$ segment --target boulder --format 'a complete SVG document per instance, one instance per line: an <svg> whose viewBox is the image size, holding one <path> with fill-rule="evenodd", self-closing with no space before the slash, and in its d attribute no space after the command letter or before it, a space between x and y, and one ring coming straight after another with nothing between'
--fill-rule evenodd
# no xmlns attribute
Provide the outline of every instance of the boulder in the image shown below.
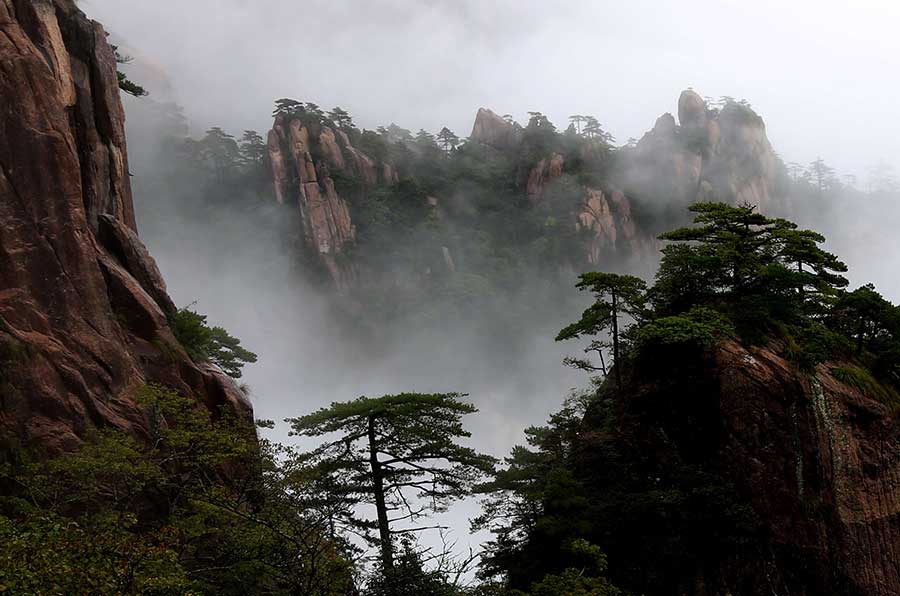
<svg viewBox="0 0 900 596"><path fill-rule="evenodd" d="M480 108L477 113L470 138L476 141L500 150L515 148L518 143L519 135L514 125L508 122L487 108Z"/></svg>

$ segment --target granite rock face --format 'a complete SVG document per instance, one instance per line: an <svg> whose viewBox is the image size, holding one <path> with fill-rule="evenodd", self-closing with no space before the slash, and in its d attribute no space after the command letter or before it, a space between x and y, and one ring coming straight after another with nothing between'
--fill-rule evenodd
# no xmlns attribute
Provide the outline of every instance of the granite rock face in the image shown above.
<svg viewBox="0 0 900 596"><path fill-rule="evenodd" d="M86 18L71 0L0 0L0 227L0 426L5 434L40 445L48 454L73 449L93 426L114 426L140 437L146 433L145 411L135 400L138 390L148 382L162 383L216 410L225 403L249 420L253 413L243 394L225 383L220 374L192 362L173 336L167 320L175 309L156 265L138 238L128 174L123 112L119 96L115 57L101 25Z"/></svg>
<svg viewBox="0 0 900 596"><path fill-rule="evenodd" d="M718 110L708 108L705 101L693 90L685 90L678 100L678 124L670 113L664 114L657 121L652 130L645 134L627 156L624 183L626 193L648 197L677 206L684 206L697 201L718 201L734 204L750 203L765 211L777 197L776 186L778 159L768 140L764 121L748 106L733 101Z"/></svg>
<svg viewBox="0 0 900 596"><path fill-rule="evenodd" d="M338 193L331 175L333 169L354 177L367 187L377 184L377 171L375 161L353 148L345 134L339 130L337 135L328 127L321 127L317 135L311 135L309 130L300 120L279 116L268 134L267 157L276 199L280 202L297 202L299 222L307 248L316 255L339 290L348 290L356 274L351 264L340 262L340 256L355 240L355 227L351 220L348 204ZM393 170L384 164L381 171L393 174ZM321 157L313 159L314 149Z"/></svg>
<svg viewBox="0 0 900 596"><path fill-rule="evenodd" d="M487 108L480 108L477 113L470 138L476 141L497 149L502 150L515 148L519 141L521 136L514 125Z"/></svg>
<svg viewBox="0 0 900 596"><path fill-rule="evenodd" d="M668 569L664 579L638 574L631 579L646 584L629 586L635 593L708 596L755 596L759 594L886 596L900 593L900 425L896 409L836 379L833 369L847 363L828 362L806 371L781 355L784 346L750 347L728 339L701 354L679 348L636 361L624 368L622 389L606 387L603 396L616 414L599 430L600 418L586 417L584 470L599 469L610 453L624 454L639 477L652 479L641 488L655 495L689 492L718 496L705 502L703 525L661 530L649 552L620 533L610 538L610 561L641 570L648 560L631 565L635 547L649 557L659 554L658 567ZM676 552L676 567L666 547L667 530L675 541L692 532L696 552ZM589 489L601 502L610 497L602 483ZM692 470L700 476L666 476L675 467ZM712 546L735 530L742 537L736 542L727 538L722 548ZM611 531L634 531L622 526ZM736 526L734 514L743 511Z"/></svg>

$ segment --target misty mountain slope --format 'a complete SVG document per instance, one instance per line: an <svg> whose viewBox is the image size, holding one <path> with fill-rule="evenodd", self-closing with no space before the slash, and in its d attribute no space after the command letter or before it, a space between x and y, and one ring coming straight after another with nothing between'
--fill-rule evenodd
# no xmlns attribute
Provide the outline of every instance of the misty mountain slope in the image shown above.
<svg viewBox="0 0 900 596"><path fill-rule="evenodd" d="M446 128L434 137L422 130L416 135L397 126L361 132L342 109L326 113L313 104L279 99L274 127L269 133L265 162L277 202L297 203L306 246L319 257L339 286L348 286L345 276L358 277L358 268L383 270L386 264L370 263L386 251L391 265L405 264L414 268L409 274L454 278L453 274L467 272L495 277L485 259L516 259L532 266L565 267L578 270L648 257L656 250L655 235L692 202L706 200L753 204L767 210L785 199L784 168L769 144L762 119L748 107L733 101L715 109L693 91L684 91L678 101L680 126L668 113L635 145L618 149L594 117L576 115L562 134L544 115L533 111L527 127L482 108L478 111L470 138L464 142ZM402 262L404 242L410 234L419 240L414 244L420 263ZM472 227L486 235L489 245L479 251ZM359 247L340 269L334 259Z"/></svg>
<svg viewBox="0 0 900 596"><path fill-rule="evenodd" d="M268 139L251 131L233 138L219 128L196 140L186 140L186 125L177 106L143 98L129 101L129 128L141 226L180 304L198 300L198 307L245 339L264 358L246 377L260 399L275 405L275 418L305 403L326 403L335 392L353 396L373 386L401 390L405 378L421 390L469 390L481 406L503 413L502 404L523 403L530 421L540 420L578 378L558 364L572 349L552 343L555 332L583 308L582 298L569 290L577 272L599 267L650 276L659 246L656 235L684 218L684 206L695 200L749 201L823 229L855 266L864 269L867 262L837 221L871 220L874 202L831 180L823 191L804 172L789 171L772 150L761 117L734 99L714 105L688 90L678 98L678 120L666 114L640 140L616 149L595 120L583 115L562 133L539 114L525 128L484 109L477 113L469 140L412 133L394 125L372 131L357 128L347 113L289 100L280 101ZM515 391L496 391L497 371L507 371ZM295 380L278 384L285 374ZM510 438L518 425L509 423Z"/></svg>

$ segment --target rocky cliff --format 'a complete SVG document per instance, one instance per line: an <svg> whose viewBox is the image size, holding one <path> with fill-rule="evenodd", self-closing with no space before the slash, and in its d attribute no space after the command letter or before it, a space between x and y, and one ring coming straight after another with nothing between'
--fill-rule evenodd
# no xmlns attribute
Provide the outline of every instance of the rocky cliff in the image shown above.
<svg viewBox="0 0 900 596"><path fill-rule="evenodd" d="M279 203L297 203L299 222L307 248L317 255L340 291L346 291L352 286L356 273L353 264L340 256L354 243L356 234L346 198L341 196L336 189L332 171L351 181L364 192L380 184L390 186L397 183L398 175L392 164L386 161L378 162L353 146L346 132L316 123L305 122L299 117L279 114L267 137L267 160L275 197Z"/></svg>
<svg viewBox="0 0 900 596"><path fill-rule="evenodd" d="M148 382L161 382L217 411L223 405L248 418L253 415L242 391L215 366L193 363L173 336L167 320L175 310L158 269L138 237L131 194L115 57L101 25L86 18L71 0L0 0L0 193L0 401L0 425L4 434L42 446L49 453L72 449L92 427L113 426L140 436L146 432L145 412L135 399L140 388Z"/></svg>
<svg viewBox="0 0 900 596"><path fill-rule="evenodd" d="M763 120L750 107L731 101L720 109L710 108L702 97L692 90L685 90L678 99L678 123L670 113L660 116L653 127L634 146L616 150L615 166L604 169L598 188L584 185L581 206L572 212L573 225L589 233L585 257L590 265L597 266L615 256L641 256L657 249L655 227L637 225L632 214L635 203L640 203L645 213L663 219L697 201L720 201L732 204L751 203L767 211L779 198L777 176L780 163L768 140ZM531 204L539 204L549 189L567 173L582 173L596 167L599 144L584 137L563 152L551 152L528 165L523 176L523 191ZM522 129L482 107L478 112L470 138L501 152L521 151ZM568 166L576 163L577 172Z"/></svg>
<svg viewBox="0 0 900 596"><path fill-rule="evenodd" d="M703 98L691 89L680 94L678 105L678 121L669 113L660 116L653 128L640 139L635 147L626 153L621 182L627 194L644 197L680 208L697 201L720 201L732 204L750 203L766 211L777 198L777 170L779 162L768 140L764 122L749 106L731 101L720 109L710 109Z"/></svg>
<svg viewBox="0 0 900 596"><path fill-rule="evenodd" d="M366 202L366 196L379 187L397 185L401 174L418 181L422 205L444 193L443 200L490 188L516 190L531 209L549 211L556 219L564 208L566 224L583 238L582 247L570 260L576 268L609 266L612 262L652 256L658 251L657 233L671 226L673 217L682 217L688 204L698 201L750 202L766 210L781 198L777 189L779 161L768 141L763 120L747 106L732 101L720 109L712 108L695 92L687 89L678 100L678 119L667 113L633 147L613 148L600 135L571 129L560 135L550 124L524 127L485 108L478 109L468 141L452 152L425 146L421 138L385 130L378 136L376 153L397 156L400 173L389 157L373 158L355 146L351 138L323 115L298 107L294 113L279 113L268 136L268 166L276 200L298 205L298 220L307 248L315 254L339 289L346 293L359 277L353 259L344 257L357 240L352 201ZM450 183L462 168L471 168L473 160L484 164L488 171ZM351 195L335 186L337 179L355 188ZM359 131L351 129L355 139L361 139ZM484 151L471 151L474 144Z"/></svg>
<svg viewBox="0 0 900 596"><path fill-rule="evenodd" d="M833 371L842 363L824 363L807 373L779 354L779 346L749 348L729 340L705 355L669 353L629 368L621 392L608 386L604 394L615 415L604 420L588 415L585 442L585 477L626 461L635 479L626 490L625 502L616 506L624 521L605 525L603 539L610 547L610 570L622 564L632 589L648 594L747 595L761 594L886 596L900 593L900 440L900 420L894 406L841 381ZM620 480L598 482L592 478L594 497L601 503L615 502ZM653 557L654 571L647 573L647 557ZM639 544L628 533L642 537Z"/></svg>
<svg viewBox="0 0 900 596"><path fill-rule="evenodd" d="M512 123L499 116L489 109L481 107L476 114L470 139L500 150L516 149L521 139L521 131Z"/></svg>

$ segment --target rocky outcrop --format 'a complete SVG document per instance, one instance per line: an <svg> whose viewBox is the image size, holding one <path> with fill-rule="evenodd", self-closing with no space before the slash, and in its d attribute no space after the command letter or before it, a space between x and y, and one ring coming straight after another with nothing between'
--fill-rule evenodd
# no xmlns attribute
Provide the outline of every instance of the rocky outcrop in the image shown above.
<svg viewBox="0 0 900 596"><path fill-rule="evenodd" d="M487 108L480 108L477 113L470 138L475 141L479 142L499 150L511 149L517 146L520 139L520 135L514 124L510 123Z"/></svg>
<svg viewBox="0 0 900 596"><path fill-rule="evenodd" d="M783 346L748 347L730 340L703 354L680 347L642 357L625 368L621 390L606 386L600 398L614 404L615 421L586 417L588 425L603 425L603 432L587 429L585 469L601 469L610 453L622 454L643 483L628 503L646 502L676 513L665 525L656 526L641 542L629 542L634 526L612 524L606 528L611 571L619 564L630 567L628 588L637 593L753 596L760 594L886 596L900 593L900 421L894 407L841 382L832 371L843 363L824 363L807 372L779 354ZM654 578L645 574L647 557L667 573ZM672 550L670 540L693 545L689 553ZM592 489L601 501L610 496L602 483ZM629 562L639 551L645 558L637 565Z"/></svg>
<svg viewBox="0 0 900 596"><path fill-rule="evenodd" d="M114 54L101 25L86 18L71 0L0 0L0 198L0 423L1 431L53 453L74 448L91 428L110 425L144 437L147 427L145 412L136 401L137 391L148 382L162 383L209 406L214 411L225 404L247 419L253 419L247 399L216 371L193 363L173 336L167 318L175 310L156 266L137 236L127 165L126 149Z"/></svg>
<svg viewBox="0 0 900 596"><path fill-rule="evenodd" d="M307 126L299 117L279 115L267 137L267 161L276 199L280 203L297 202L300 225L307 248L314 253L340 291L348 291L357 275L354 266L340 255L355 242L355 227L352 221L347 197L341 196L336 187L332 172L340 172L342 178L353 183L358 191L363 194L380 185L392 186L399 182L399 176L394 165L387 161L377 161L356 148L346 132L316 123Z"/></svg>
<svg viewBox="0 0 900 596"><path fill-rule="evenodd" d="M296 201L298 207L300 224L307 247L316 254L334 282L342 289L347 289L354 275L352 268L340 264L338 257L355 239L355 230L346 201L338 194L328 166L345 172L352 166L362 182L367 185L375 183L375 163L351 147L347 138L342 131L337 137L330 128L323 126L316 139L312 139L308 129L299 120L279 117L268 134L267 153L276 198L279 202ZM322 157L317 161L312 157L313 141ZM345 160L344 153L338 145L339 137L350 158Z"/></svg>
<svg viewBox="0 0 900 596"><path fill-rule="evenodd" d="M576 228L590 231L587 240L587 262L591 267L598 268L608 265L612 257L643 257L648 251L648 247L654 245L653 241L641 237L631 215L631 207L629 201L621 191L614 191L608 194L598 189L586 188L583 206L580 212L576 213Z"/></svg>
<svg viewBox="0 0 900 596"><path fill-rule="evenodd" d="M558 153L553 153L549 158L540 160L537 164L528 171L526 182L526 194L529 200L532 204L537 203L541 199L544 190L544 186L561 177L563 173L563 169L565 161L564 157Z"/></svg>
<svg viewBox="0 0 900 596"><path fill-rule="evenodd" d="M733 204L749 203L766 210L776 198L777 158L768 140L763 120L750 107L732 101L719 110L709 109L702 97L692 90L685 90L678 100L678 125L671 114L662 115L651 130L626 154L623 184L627 194L641 197L660 206L681 208L695 201L720 201Z"/></svg>
<svg viewBox="0 0 900 596"><path fill-rule="evenodd" d="M721 395L720 405L724 441L721 452L722 465L729 469L763 523L775 557L774 566L782 571L785 593L884 596L900 593L900 472L900 421L891 407L841 382L832 373L832 365L820 365L809 375L768 349L749 349L729 341L715 355Z"/></svg>

